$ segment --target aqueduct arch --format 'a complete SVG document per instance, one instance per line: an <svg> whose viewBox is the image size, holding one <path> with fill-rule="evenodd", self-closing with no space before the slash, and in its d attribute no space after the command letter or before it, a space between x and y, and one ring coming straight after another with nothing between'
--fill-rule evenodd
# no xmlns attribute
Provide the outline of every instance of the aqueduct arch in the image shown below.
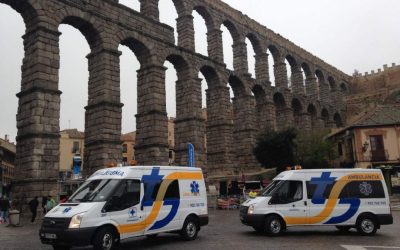
<svg viewBox="0 0 400 250"><path fill-rule="evenodd" d="M323 127L322 107L327 107L330 124L345 125L343 97L346 93L349 76L222 2L214 0L172 0L177 10L178 16L177 22L178 46L175 46L173 28L159 22L158 0L141 0L140 13L119 4L117 0L93 0L87 1L65 0L0 0L0 2L9 5L22 15L27 28L24 36L25 56L22 67L21 91L19 95L17 150L17 169L16 193L26 193L27 197L46 195L49 190L56 192L59 156L59 115L60 93L58 85L59 51L59 24L69 24L80 30L87 40L91 50L88 56L89 70L89 94L85 117L85 172L89 174L107 163L112 159L121 160L121 109L119 71L119 44L126 45L134 52L141 65L138 71L138 91L137 134L135 152L139 164L168 165L168 135L165 93L165 71L164 62L168 59L174 66L178 76L176 87L177 116L176 121L177 163L186 164L185 146L189 141L196 146L196 163L205 169L209 177L215 175L235 176L242 172L253 171L255 162L251 154L251 150L258 132L265 127L278 129L296 124L307 130ZM193 11L200 13L207 23L208 58L194 52ZM223 55L221 25L225 25L233 36L234 71L227 70L223 61ZM201 71L207 82L207 121L202 117L201 96L201 80L197 77ZM250 40L255 53L255 77L248 74L246 38ZM276 86L271 86L267 50L273 54ZM293 87L289 89L285 59L290 63ZM231 104L227 83L233 88L235 96ZM204 146L204 136L207 135L207 152Z"/></svg>

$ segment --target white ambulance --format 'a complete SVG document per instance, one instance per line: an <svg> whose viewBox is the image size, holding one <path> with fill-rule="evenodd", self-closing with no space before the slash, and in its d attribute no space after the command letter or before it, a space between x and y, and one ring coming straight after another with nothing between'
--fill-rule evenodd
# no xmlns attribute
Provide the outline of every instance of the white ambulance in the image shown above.
<svg viewBox="0 0 400 250"><path fill-rule="evenodd" d="M180 233L187 240L194 240L197 236L200 227L208 224L208 217L206 189L202 172L200 168L178 167L171 167L133 166L102 169L96 172L82 184L78 190L70 197L66 203L60 204L47 213L44 219L39 233L42 243L53 245L53 249L69 249L74 246L94 245L94 249L111 249L122 240L132 237L145 235L153 237L162 232L173 232Z"/></svg>
<svg viewBox="0 0 400 250"><path fill-rule="evenodd" d="M240 218L243 224L251 226L258 232L265 232L271 235L278 235L289 226L306 225L330 225L335 226L342 231L347 231L352 228L356 228L361 235L373 235L381 225L392 224L393 220L387 188L381 171L373 169L321 169L319 170L293 170L280 173L256 198L245 201L240 208Z"/></svg>

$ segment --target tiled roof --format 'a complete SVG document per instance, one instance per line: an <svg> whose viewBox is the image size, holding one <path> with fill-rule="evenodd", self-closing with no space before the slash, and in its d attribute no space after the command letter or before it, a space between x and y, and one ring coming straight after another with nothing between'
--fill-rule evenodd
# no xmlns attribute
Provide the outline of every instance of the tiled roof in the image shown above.
<svg viewBox="0 0 400 250"><path fill-rule="evenodd" d="M383 126L396 125L400 125L400 105L379 105L377 106L370 109L372 110L367 111L353 119L353 120L348 122L348 126L334 131L326 137L328 138L340 134L349 129L357 127L368 127Z"/></svg>
<svg viewBox="0 0 400 250"><path fill-rule="evenodd" d="M360 117L350 124L349 123L349 127L365 127L374 126L393 125L400 124L400 106L398 105L389 105L381 106L379 105Z"/></svg>
<svg viewBox="0 0 400 250"><path fill-rule="evenodd" d="M136 134L135 130L134 132L127 133L122 135L121 137L121 141L135 141Z"/></svg>
<svg viewBox="0 0 400 250"><path fill-rule="evenodd" d="M84 137L84 132L81 132L76 129L65 129L67 130L63 130L59 132L63 132L67 134L68 134L69 138L79 139L83 139Z"/></svg>

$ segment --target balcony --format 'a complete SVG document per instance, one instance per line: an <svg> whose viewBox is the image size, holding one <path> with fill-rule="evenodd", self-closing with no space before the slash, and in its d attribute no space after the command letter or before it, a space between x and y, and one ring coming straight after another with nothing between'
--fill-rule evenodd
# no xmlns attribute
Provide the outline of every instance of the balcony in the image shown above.
<svg viewBox="0 0 400 250"><path fill-rule="evenodd" d="M370 154L366 156L364 154L364 161L377 162L384 162L389 160L389 154L387 150L384 150L380 151L374 151L370 152Z"/></svg>

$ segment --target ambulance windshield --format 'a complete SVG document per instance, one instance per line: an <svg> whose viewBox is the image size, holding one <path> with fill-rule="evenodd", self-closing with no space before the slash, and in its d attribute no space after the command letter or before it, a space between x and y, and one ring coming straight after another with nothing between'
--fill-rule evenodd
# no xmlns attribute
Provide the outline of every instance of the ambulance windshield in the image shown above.
<svg viewBox="0 0 400 250"><path fill-rule="evenodd" d="M68 202L72 203L89 202L99 202L106 201L120 181L116 179L98 179L96 180L91 180L84 183L70 198Z"/></svg>
<svg viewBox="0 0 400 250"><path fill-rule="evenodd" d="M277 188L285 181L282 180L275 180L272 182L265 188L260 192L261 196L272 196L272 195Z"/></svg>

